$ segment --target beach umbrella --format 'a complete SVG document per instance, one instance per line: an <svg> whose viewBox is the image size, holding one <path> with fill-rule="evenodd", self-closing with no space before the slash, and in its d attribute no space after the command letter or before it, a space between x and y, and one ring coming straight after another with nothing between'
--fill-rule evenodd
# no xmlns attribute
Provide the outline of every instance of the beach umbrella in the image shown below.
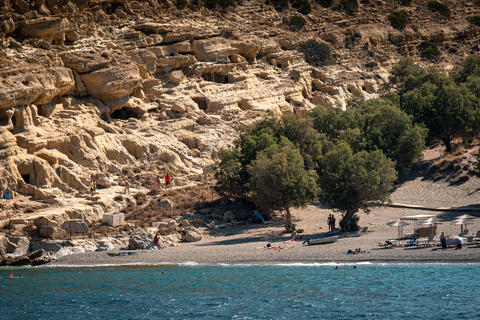
<svg viewBox="0 0 480 320"><path fill-rule="evenodd" d="M471 224L475 223L471 220L473 219L457 219L451 224L454 225L461 225L461 231L462 235L464 231L464 226L466 226L467 224Z"/></svg>
<svg viewBox="0 0 480 320"><path fill-rule="evenodd" d="M463 239L462 237L454 236L450 236L447 240L447 245L452 246L452 245L456 245L464 240Z"/></svg>
<svg viewBox="0 0 480 320"><path fill-rule="evenodd" d="M476 219L476 217L472 215L466 214L462 215L454 218L456 219L454 220L465 219Z"/></svg>
<svg viewBox="0 0 480 320"><path fill-rule="evenodd" d="M402 236L401 236L403 232L403 226L408 225L410 224L406 222L401 220L396 220L398 221L395 221L387 223L388 226L394 227L398 227L398 239L402 238Z"/></svg>

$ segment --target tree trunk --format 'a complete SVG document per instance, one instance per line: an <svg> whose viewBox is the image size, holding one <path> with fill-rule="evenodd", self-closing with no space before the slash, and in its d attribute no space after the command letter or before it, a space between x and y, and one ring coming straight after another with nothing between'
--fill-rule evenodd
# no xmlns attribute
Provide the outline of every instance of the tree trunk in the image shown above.
<svg viewBox="0 0 480 320"><path fill-rule="evenodd" d="M295 231L295 224L293 224L292 217L291 213L290 212L289 208L286 208L285 224L285 228L287 232L291 232Z"/></svg>
<svg viewBox="0 0 480 320"><path fill-rule="evenodd" d="M446 153L450 153L452 152L451 141L453 139L447 138L443 138L441 139L444 144L446 148Z"/></svg>
<svg viewBox="0 0 480 320"><path fill-rule="evenodd" d="M342 232L343 231L355 231L359 230L359 228L357 224L354 220L353 218L358 209L349 209L351 210L347 210L342 219L340 223Z"/></svg>

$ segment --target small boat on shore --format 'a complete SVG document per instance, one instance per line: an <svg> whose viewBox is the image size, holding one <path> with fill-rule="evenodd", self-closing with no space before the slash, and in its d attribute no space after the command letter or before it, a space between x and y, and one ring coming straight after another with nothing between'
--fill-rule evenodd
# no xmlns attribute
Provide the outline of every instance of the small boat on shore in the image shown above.
<svg viewBox="0 0 480 320"><path fill-rule="evenodd" d="M339 235L335 235L333 236L326 237L315 239L307 239L304 243L304 244L306 243L309 245L325 244L337 242Z"/></svg>

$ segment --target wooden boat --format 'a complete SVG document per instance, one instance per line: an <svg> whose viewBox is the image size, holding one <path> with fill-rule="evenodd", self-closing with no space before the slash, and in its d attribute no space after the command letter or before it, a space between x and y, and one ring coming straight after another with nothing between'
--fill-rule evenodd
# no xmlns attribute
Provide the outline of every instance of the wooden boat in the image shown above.
<svg viewBox="0 0 480 320"><path fill-rule="evenodd" d="M333 235L335 236L323 237L325 238L312 239L308 239L303 243L307 243L309 245L325 244L337 242L339 235Z"/></svg>

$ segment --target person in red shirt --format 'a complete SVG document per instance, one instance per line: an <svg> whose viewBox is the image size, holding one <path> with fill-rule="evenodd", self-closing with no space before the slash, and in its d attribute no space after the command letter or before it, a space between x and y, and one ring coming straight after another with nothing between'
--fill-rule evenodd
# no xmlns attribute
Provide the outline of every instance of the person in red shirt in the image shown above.
<svg viewBox="0 0 480 320"><path fill-rule="evenodd" d="M165 177L165 187L167 188L170 184L170 177L168 173L167 174Z"/></svg>

